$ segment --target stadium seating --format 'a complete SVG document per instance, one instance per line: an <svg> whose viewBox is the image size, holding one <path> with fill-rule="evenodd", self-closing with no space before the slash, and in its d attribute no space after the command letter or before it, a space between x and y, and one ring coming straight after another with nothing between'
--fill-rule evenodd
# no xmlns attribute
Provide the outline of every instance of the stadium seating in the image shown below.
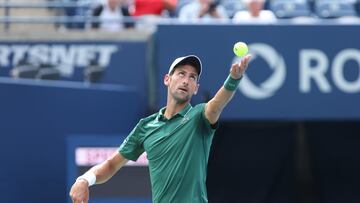
<svg viewBox="0 0 360 203"><path fill-rule="evenodd" d="M232 18L237 11L245 9L244 8L244 6L242 2L238 0L224 0L222 1L221 2L221 3L224 7L228 15L228 16Z"/></svg>
<svg viewBox="0 0 360 203"><path fill-rule="evenodd" d="M340 0L320 0L315 2L315 11L317 15L321 18L334 18L348 16L357 16L355 8L354 1Z"/></svg>
<svg viewBox="0 0 360 203"><path fill-rule="evenodd" d="M103 67L96 65L90 65L90 66L84 69L84 81L91 83L98 82L102 77L104 73L105 69Z"/></svg>
<svg viewBox="0 0 360 203"><path fill-rule="evenodd" d="M290 18L304 16L309 16L311 13L308 2L305 0L274 0L270 2L270 8L275 14L278 18Z"/></svg>
<svg viewBox="0 0 360 203"><path fill-rule="evenodd" d="M174 16L178 16L179 13L182 7L191 2L193 1L191 0L178 0L177 6L175 12Z"/></svg>
<svg viewBox="0 0 360 203"><path fill-rule="evenodd" d="M10 73L12 77L17 78L35 78L38 72L38 67L31 65L20 65L18 66L13 68Z"/></svg>
<svg viewBox="0 0 360 203"><path fill-rule="evenodd" d="M47 68L43 68L39 69L38 73L36 75L36 79L49 80L56 80L60 79L60 74L59 70L53 67L49 67Z"/></svg>

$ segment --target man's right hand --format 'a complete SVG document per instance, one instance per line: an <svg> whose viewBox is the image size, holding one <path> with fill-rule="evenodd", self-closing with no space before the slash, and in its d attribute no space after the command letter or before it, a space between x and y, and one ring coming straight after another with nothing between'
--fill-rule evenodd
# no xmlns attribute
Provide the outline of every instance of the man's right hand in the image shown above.
<svg viewBox="0 0 360 203"><path fill-rule="evenodd" d="M118 151L115 151L108 159L104 161L100 164L94 166L87 172L84 175L89 172L96 176L95 177L95 182L91 184L101 184L105 182L111 178L120 168L126 164L128 160L121 155ZM72 187L69 194L71 198L73 203L88 203L89 199L89 182L85 179L79 177ZM92 180L89 180L90 184Z"/></svg>
<svg viewBox="0 0 360 203"><path fill-rule="evenodd" d="M79 179L73 184L69 194L71 198L73 203L88 203L89 199L89 186L88 182L84 179Z"/></svg>

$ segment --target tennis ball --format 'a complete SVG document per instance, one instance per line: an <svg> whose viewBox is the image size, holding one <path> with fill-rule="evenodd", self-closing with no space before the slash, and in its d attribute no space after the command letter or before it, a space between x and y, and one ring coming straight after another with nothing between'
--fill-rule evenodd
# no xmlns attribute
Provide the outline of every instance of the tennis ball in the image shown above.
<svg viewBox="0 0 360 203"><path fill-rule="evenodd" d="M233 51L234 52L236 56L241 57L245 55L246 53L247 55L248 49L248 48L246 44L247 43L242 42L238 42L234 44Z"/></svg>

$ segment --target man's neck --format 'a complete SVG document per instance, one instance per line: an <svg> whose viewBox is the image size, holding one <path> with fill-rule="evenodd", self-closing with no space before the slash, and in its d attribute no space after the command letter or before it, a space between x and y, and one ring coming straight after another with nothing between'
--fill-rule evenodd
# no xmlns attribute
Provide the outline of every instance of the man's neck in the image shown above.
<svg viewBox="0 0 360 203"><path fill-rule="evenodd" d="M186 107L189 102L181 103L172 102L168 102L166 108L165 113L164 111L164 116L168 119L172 118L172 117Z"/></svg>

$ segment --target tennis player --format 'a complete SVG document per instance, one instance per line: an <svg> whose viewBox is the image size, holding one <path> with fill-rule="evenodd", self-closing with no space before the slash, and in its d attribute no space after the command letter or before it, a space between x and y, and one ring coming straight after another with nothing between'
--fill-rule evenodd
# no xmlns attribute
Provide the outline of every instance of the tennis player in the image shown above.
<svg viewBox="0 0 360 203"><path fill-rule="evenodd" d="M209 153L212 140L220 115L227 103L231 100L246 69L251 56L247 55L238 63L233 64L230 69L230 74L216 94L209 102L191 106L190 102L193 95L197 93L199 86L198 82L202 72L202 65L200 59L194 55L188 55L174 60L164 78L164 83L167 87L167 105L158 112L140 120L136 126L120 146L119 150L102 163L93 167L83 175L77 178L70 191L70 197L74 203L87 203L89 199L89 186L106 182L129 160L135 161L146 150L149 163L150 176L152 191L152 199L154 203L208 203L206 187L206 175Z"/></svg>

